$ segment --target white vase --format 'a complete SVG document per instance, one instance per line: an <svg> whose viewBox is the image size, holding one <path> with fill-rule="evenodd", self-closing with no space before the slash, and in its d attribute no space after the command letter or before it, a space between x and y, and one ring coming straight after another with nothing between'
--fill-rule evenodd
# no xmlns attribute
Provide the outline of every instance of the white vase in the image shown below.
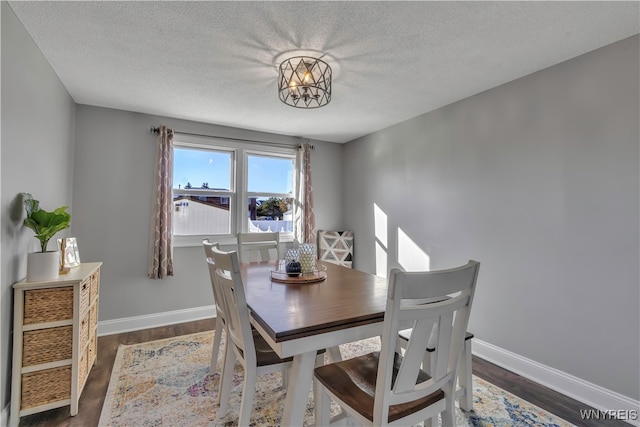
<svg viewBox="0 0 640 427"><path fill-rule="evenodd" d="M28 254L27 263L27 281L31 282L46 281L55 279L59 277L59 270L60 266L59 261L59 251L48 251L46 252L36 252Z"/></svg>
<svg viewBox="0 0 640 427"><path fill-rule="evenodd" d="M307 274L312 273L315 265L315 245L311 244L304 243L299 245L299 255L302 272L303 274Z"/></svg>

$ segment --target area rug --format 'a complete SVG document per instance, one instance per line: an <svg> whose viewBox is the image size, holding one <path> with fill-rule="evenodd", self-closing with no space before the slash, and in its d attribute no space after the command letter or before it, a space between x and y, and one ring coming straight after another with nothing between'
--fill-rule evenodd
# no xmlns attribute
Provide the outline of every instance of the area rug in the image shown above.
<svg viewBox="0 0 640 427"><path fill-rule="evenodd" d="M139 344L119 347L98 426L144 427L171 426L233 426L237 424L242 391L242 367L237 365L234 374L229 413L222 417L217 417L217 392L220 376L218 372L210 374L209 369L213 332L205 332ZM570 423L479 378L473 376L474 411L466 413L456 408L456 421L458 426L485 426L489 427L524 426L573 426ZM258 378L251 423L256 426L278 426L282 415L285 391L282 386L280 373L263 375ZM345 359L379 349L379 338L373 338L341 346L341 351ZM310 392L304 423L305 427L314 425L313 397ZM333 405L332 412L337 413L339 408ZM222 355L218 362L218 370L222 364Z"/></svg>

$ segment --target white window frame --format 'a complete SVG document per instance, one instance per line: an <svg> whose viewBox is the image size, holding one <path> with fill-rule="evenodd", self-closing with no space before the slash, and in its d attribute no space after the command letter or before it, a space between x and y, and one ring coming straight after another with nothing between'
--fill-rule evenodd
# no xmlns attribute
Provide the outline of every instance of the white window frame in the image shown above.
<svg viewBox="0 0 640 427"><path fill-rule="evenodd" d="M224 151L232 153L231 178L232 188L228 191L221 191L200 189L179 189L180 194L205 195L223 197L230 197L231 235L215 235L215 240L222 245L237 243L236 232L248 232L247 209L247 203L251 194L247 189L248 171L248 155L289 158L293 160L294 168L293 191L288 196L280 193L254 193L261 196L290 197L297 203L296 198L297 192L295 176L299 173L299 168L296 145L286 146L269 146L260 144L213 137L179 134L175 134L173 145L177 148L191 148L203 150ZM173 247L185 247L200 246L203 239L213 237L209 235L197 235L185 236L173 235ZM281 233L281 242L293 241L293 232Z"/></svg>
<svg viewBox="0 0 640 427"><path fill-rule="evenodd" d="M295 152L286 154L265 151L249 150L244 150L244 168L243 175L246 185L243 186L243 194L245 206L250 197L262 197L289 198L293 199L295 204L295 176L297 172L296 156ZM292 193L286 193L253 192L248 190L248 159L250 156L261 157L268 157L273 158L288 159L293 161L293 167L291 179L292 181ZM245 222L242 225L243 232L248 231L246 216L247 212L245 208L244 215ZM281 233L281 238L293 237L293 232Z"/></svg>

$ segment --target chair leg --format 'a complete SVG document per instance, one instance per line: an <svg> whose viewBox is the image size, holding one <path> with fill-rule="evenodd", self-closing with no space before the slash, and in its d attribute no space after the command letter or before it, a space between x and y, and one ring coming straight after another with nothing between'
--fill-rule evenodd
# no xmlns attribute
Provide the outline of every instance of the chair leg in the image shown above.
<svg viewBox="0 0 640 427"><path fill-rule="evenodd" d="M239 427L249 426L250 422L256 383L257 373L255 367L247 366L245 372L243 391L239 418L238 423Z"/></svg>
<svg viewBox="0 0 640 427"><path fill-rule="evenodd" d="M455 427L455 391L456 385L454 380L447 385L443 389L445 396L445 410L441 414L441 423L442 427Z"/></svg>
<svg viewBox="0 0 640 427"><path fill-rule="evenodd" d="M460 387L464 390L464 394L460 397L459 402L460 409L467 411L473 411L473 396L472 373L472 357L471 338L464 341L463 353L458 371L458 382L460 383Z"/></svg>
<svg viewBox="0 0 640 427"><path fill-rule="evenodd" d="M435 357L432 357L432 352L426 351L425 352L423 358L422 370L424 370L427 374L431 375L432 372L434 372L436 359Z"/></svg>
<svg viewBox="0 0 640 427"><path fill-rule="evenodd" d="M217 417L220 418L227 413L230 396L231 384L232 386L233 368L236 360L236 356L231 345L227 345L226 348L222 379L219 393L220 399L220 404Z"/></svg>
<svg viewBox="0 0 640 427"><path fill-rule="evenodd" d="M403 341L401 338L397 338L396 341L396 343L395 352L401 355L403 354L403 352L402 350L404 349L403 345Z"/></svg>
<svg viewBox="0 0 640 427"><path fill-rule="evenodd" d="M435 354L429 351L425 351L423 358L422 369L423 370L430 375L435 371L435 367L436 359ZM432 427L434 418L436 419L435 425L437 425L437 413L434 417L424 420L423 427ZM445 421L444 414L442 414L443 426L446 425L444 422Z"/></svg>
<svg viewBox="0 0 640 427"><path fill-rule="evenodd" d="M314 375L313 380L314 406L315 424L317 426L326 426L330 425L331 419L330 409L331 405L331 399L329 395L325 393L323 388ZM328 363L335 363L343 360L338 345L327 349L326 353L328 358ZM336 425L344 425L349 426L354 424L349 423L349 418L342 408L340 408L340 413L342 417L340 422L335 422ZM325 354L318 354L316 357L315 367L323 366L325 363Z"/></svg>
<svg viewBox="0 0 640 427"><path fill-rule="evenodd" d="M225 368L227 363L227 350L229 347L228 341L225 341L225 344L222 349L222 353L223 357L222 366L220 372L220 379L218 385L218 400L220 400L222 395L223 383L223 379L225 375L225 372L230 372L231 377L233 376L233 368L231 368L231 371L227 371ZM225 326L223 329L226 335L227 340L228 338L228 334ZM235 357L234 362L235 364Z"/></svg>
<svg viewBox="0 0 640 427"><path fill-rule="evenodd" d="M325 361L325 357L324 354L317 354L316 358L315 367L323 366Z"/></svg>
<svg viewBox="0 0 640 427"><path fill-rule="evenodd" d="M313 382L314 388L314 404L315 426L329 426L330 422L330 398L324 391L323 387L318 380L314 378Z"/></svg>
<svg viewBox="0 0 640 427"><path fill-rule="evenodd" d="M214 339L212 349L212 354L209 372L211 376L216 371L217 363L219 352L222 333L223 329L223 325L220 319L216 319L216 325L214 335Z"/></svg>

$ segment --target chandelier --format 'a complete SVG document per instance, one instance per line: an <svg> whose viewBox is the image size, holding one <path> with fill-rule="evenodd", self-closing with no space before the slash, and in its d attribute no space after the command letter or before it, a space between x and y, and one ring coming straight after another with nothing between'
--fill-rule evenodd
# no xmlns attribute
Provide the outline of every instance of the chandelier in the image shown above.
<svg viewBox="0 0 640 427"><path fill-rule="evenodd" d="M308 109L321 107L328 104L331 99L331 83L332 73L331 68L326 62L312 57L304 56L297 56L286 59L279 66L278 88L280 100L286 104L295 107Z"/></svg>

